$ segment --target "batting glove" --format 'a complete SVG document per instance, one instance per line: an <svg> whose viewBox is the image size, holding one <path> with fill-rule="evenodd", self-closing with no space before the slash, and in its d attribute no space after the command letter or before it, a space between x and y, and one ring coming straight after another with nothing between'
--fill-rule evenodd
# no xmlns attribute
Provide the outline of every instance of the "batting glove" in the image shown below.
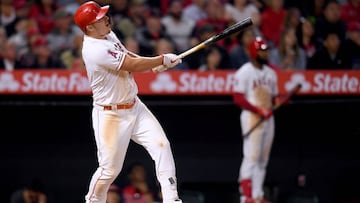
<svg viewBox="0 0 360 203"><path fill-rule="evenodd" d="M178 57L178 55L170 53L166 54L162 54L163 60L162 66L163 65L167 68L172 68L181 63L182 61L182 59Z"/></svg>
<svg viewBox="0 0 360 203"><path fill-rule="evenodd" d="M260 116L266 119L270 118L273 114L273 112L274 111L263 108L259 108L259 112Z"/></svg>

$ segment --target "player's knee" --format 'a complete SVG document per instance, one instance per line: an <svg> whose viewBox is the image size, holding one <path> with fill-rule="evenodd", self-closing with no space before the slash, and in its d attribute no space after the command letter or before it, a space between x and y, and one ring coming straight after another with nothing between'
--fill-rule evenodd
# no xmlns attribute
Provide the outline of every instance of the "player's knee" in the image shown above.
<svg viewBox="0 0 360 203"><path fill-rule="evenodd" d="M254 153L249 159L250 161L255 163L259 162L260 158L260 154L258 153Z"/></svg>
<svg viewBox="0 0 360 203"><path fill-rule="evenodd" d="M115 180L119 172L116 170L112 168L104 168L102 175L103 180L104 179L111 180Z"/></svg>
<svg viewBox="0 0 360 203"><path fill-rule="evenodd" d="M260 167L258 168L265 169L267 165L267 161L266 160L264 161L260 161L258 165Z"/></svg>
<svg viewBox="0 0 360 203"><path fill-rule="evenodd" d="M167 139L164 139L160 140L157 144L159 145L157 146L163 149L170 148L170 144L168 140Z"/></svg>

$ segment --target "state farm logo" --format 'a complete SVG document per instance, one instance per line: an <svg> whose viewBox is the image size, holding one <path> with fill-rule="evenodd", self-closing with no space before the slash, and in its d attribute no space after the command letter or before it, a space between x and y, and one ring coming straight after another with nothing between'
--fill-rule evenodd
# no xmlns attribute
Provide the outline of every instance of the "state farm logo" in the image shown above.
<svg viewBox="0 0 360 203"><path fill-rule="evenodd" d="M174 92L176 89L177 85L175 81L173 81L171 75L167 73L160 73L162 74L158 74L154 82L151 83L151 89L155 92L164 92L162 91L169 92Z"/></svg>
<svg viewBox="0 0 360 203"><path fill-rule="evenodd" d="M18 90L20 86L20 85L14 78L13 74L11 73L5 72L0 75L0 91L8 91L13 92Z"/></svg>
<svg viewBox="0 0 360 203"><path fill-rule="evenodd" d="M157 74L156 78L150 85L151 90L155 92L168 92L172 93L176 92L187 93L230 93L234 84L233 73L229 73L225 75L216 75L215 73L211 73L203 75L196 72L183 72L178 77L174 79L171 74L167 73L163 73Z"/></svg>
<svg viewBox="0 0 360 203"><path fill-rule="evenodd" d="M79 73L75 72L72 73L64 72L59 73L55 72L39 72L29 71L24 73L20 75L16 75L12 73L8 72L0 73L0 91L17 92L27 93L28 92L90 92L90 86L87 77Z"/></svg>
<svg viewBox="0 0 360 203"><path fill-rule="evenodd" d="M284 84L287 91L291 90L295 85L300 83L302 85L301 92L308 93L312 92L313 93L337 93L335 94L342 93L340 94L347 93L356 93L360 92L360 81L359 76L349 74L345 72L334 72L328 71L330 72L318 72L314 74L308 74L294 73L291 77L289 81Z"/></svg>
<svg viewBox="0 0 360 203"><path fill-rule="evenodd" d="M311 90L311 83L306 80L304 75L302 74L296 73L291 76L290 81L286 82L285 85L285 89L288 91L292 90L297 84L301 84L301 87L300 92L307 92Z"/></svg>

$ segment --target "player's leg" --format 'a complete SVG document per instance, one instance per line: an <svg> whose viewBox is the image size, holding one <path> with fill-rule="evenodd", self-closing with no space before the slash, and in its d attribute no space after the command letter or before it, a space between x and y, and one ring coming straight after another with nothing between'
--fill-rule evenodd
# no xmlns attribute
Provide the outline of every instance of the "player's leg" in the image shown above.
<svg viewBox="0 0 360 203"><path fill-rule="evenodd" d="M261 153L258 164L256 165L254 169L253 188L253 197L257 199L262 199L264 195L263 187L266 174L266 169L268 162L270 154L274 136L274 119L272 118L264 122L264 132L262 138L262 142Z"/></svg>
<svg viewBox="0 0 360 203"><path fill-rule="evenodd" d="M134 133L132 137L132 140L141 145L146 149L154 161L155 165L156 175L161 187L161 190L164 203L174 203L178 197L175 165L173 156L170 144L161 126L158 121L154 116L147 108L143 103L139 102L138 111L138 115L136 125L135 123Z"/></svg>
<svg viewBox="0 0 360 203"><path fill-rule="evenodd" d="M85 198L87 203L105 203L107 191L111 183L113 182L120 172L122 168L125 156L129 143L132 130L132 123L133 116L129 116L128 110L110 111L105 111L94 108L93 113L93 125L95 138L97 147L97 151L99 166L91 179L88 192Z"/></svg>
<svg viewBox="0 0 360 203"><path fill-rule="evenodd" d="M248 137L244 138L243 143L243 157L239 173L239 181L240 187L239 187L241 195L241 202L245 202L252 198L253 194L253 187L254 169L256 166L260 157L261 147L261 139L263 130L260 125L259 128L255 129ZM246 132L254 125L248 116L250 114L243 114L241 117L241 122L242 132Z"/></svg>

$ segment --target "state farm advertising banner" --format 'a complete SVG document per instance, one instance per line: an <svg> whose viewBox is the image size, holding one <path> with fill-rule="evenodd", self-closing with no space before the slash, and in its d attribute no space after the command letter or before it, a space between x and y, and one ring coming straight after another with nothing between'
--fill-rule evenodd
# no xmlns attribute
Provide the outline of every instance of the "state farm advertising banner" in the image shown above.
<svg viewBox="0 0 360 203"><path fill-rule="evenodd" d="M233 74L234 76L234 70L224 71L207 72L191 71L177 71L172 70L159 73L154 73L150 72L133 74L138 85L140 95L231 95L234 83ZM16 71L0 71L0 94L53 94L76 95L89 95L91 92L87 76L85 71L49 70L20 70ZM351 94L360 95L360 71L350 70L352 71L282 71L278 72L279 87L280 93L284 93L292 88L295 84L302 83L302 88L299 94L316 95L347 95Z"/></svg>

